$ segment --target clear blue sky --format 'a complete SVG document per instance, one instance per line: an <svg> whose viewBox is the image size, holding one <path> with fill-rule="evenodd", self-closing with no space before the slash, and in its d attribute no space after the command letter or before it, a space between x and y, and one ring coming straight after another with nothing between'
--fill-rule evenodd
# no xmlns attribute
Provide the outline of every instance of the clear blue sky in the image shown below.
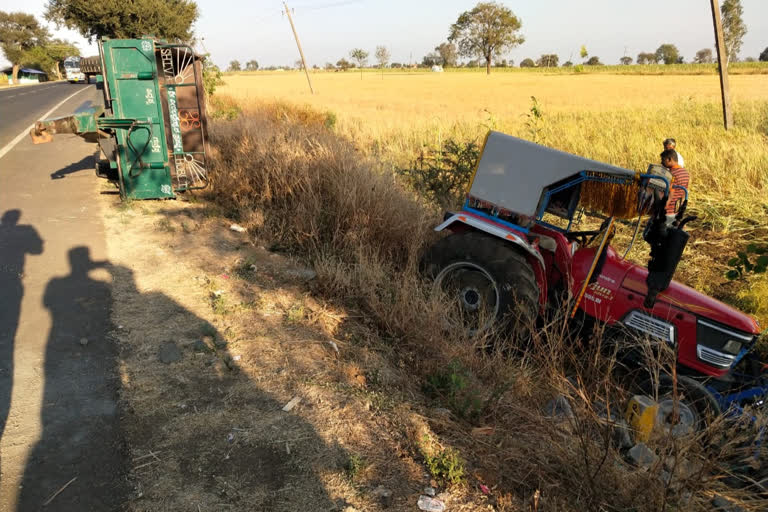
<svg viewBox="0 0 768 512"><path fill-rule="evenodd" d="M599 56L604 63L616 63L625 52L634 58L640 51L653 51L663 42L676 44L688 62L700 48L715 47L709 0L537 0L502 1L521 19L526 42L506 55L517 63L526 57L536 58L543 53L558 53L562 62L572 57L576 60L580 46L585 43L590 54ZM446 39L450 25L462 11L472 9L477 0L294 0L288 4L294 11L294 18L309 63L320 65L346 57L352 47L362 47L372 54L377 45L386 45L390 50L394 62L420 61L422 56ZM195 27L196 33L217 64L223 67L233 58L245 62L255 58L262 66L291 64L299 58L288 21L282 14L282 2L274 0L198 0L201 15ZM768 44L768 0L742 0L748 30L740 57L757 57ZM0 0L0 10L21 10L42 16L45 0L28 0L23 5L17 0ZM53 28L55 35L75 41L87 56L96 50L74 33Z"/></svg>

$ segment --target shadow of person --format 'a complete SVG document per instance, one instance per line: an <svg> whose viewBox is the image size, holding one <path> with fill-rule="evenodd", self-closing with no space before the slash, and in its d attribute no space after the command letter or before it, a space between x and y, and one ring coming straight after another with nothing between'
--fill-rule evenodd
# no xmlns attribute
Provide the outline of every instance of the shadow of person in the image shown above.
<svg viewBox="0 0 768 512"><path fill-rule="evenodd" d="M268 510L278 512L301 510L330 510L336 508L318 474L339 469L349 457L339 445L325 443L311 424L297 414L283 412L284 403L263 390L236 362L223 345L199 351L192 344L204 332L218 340L223 338L210 324L164 294L156 291L139 292L131 268L91 260L88 248L80 247L70 250L71 274L50 281L45 294L45 305L51 310L52 326L45 358L45 386L42 413L43 432L25 471L18 512L35 511L71 478L78 477L46 508L67 511L117 511L131 499L140 498L143 510ZM120 351L110 336L94 339L94 333L108 332L109 308L115 308L122 328L112 331L120 343ZM112 285L92 279L88 272L104 268L112 275ZM120 391L125 407L119 411L115 398L120 381L126 386ZM134 459L132 473L127 475L126 462ZM136 492L128 494L128 478Z"/></svg>
<svg viewBox="0 0 768 512"><path fill-rule="evenodd" d="M208 322L166 295L156 291L139 292L132 269L114 264L111 268L116 297L120 302L115 317L122 327L117 331L121 339L121 365L124 381L131 382L131 391L124 394L132 407L123 426L137 469L133 474L145 510L213 510L291 512L299 510L328 511L339 507L331 499L321 476L339 472L350 457L336 442L326 442L300 413L302 406L290 412L283 411L287 398L278 398L264 388L264 381L249 371L260 362L249 360L249 367L241 366L224 341L225 337ZM174 358L162 360L169 347L176 347ZM216 341L204 346L201 340L205 335Z"/></svg>
<svg viewBox="0 0 768 512"><path fill-rule="evenodd" d="M118 421L117 392L116 345L107 337L111 329L110 315L112 300L109 283L90 278L89 272L106 266L106 262L92 262L88 247L76 247L69 251L70 275L50 280L46 288L43 301L51 316L51 328L47 342L44 361L44 388L41 415L42 433L27 462L17 510L25 512L39 509L52 494L73 478L78 477L64 492L57 496L50 508L54 510L116 510L126 494L124 459Z"/></svg>
<svg viewBox="0 0 768 512"><path fill-rule="evenodd" d="M13 209L5 212L0 219L0 438L2 437L9 412L13 381L13 370L14 342L19 323L20 307L24 292L22 281L26 254L40 255L43 250L43 241L33 226L18 224L21 214L21 210Z"/></svg>

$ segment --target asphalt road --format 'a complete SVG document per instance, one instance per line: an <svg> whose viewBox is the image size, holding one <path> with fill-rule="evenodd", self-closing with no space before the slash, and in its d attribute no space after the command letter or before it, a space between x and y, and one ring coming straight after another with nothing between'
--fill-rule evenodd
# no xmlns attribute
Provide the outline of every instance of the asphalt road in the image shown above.
<svg viewBox="0 0 768 512"><path fill-rule="evenodd" d="M74 135L58 135L51 144L33 145L24 131L43 115L62 116L101 102L101 92L93 85L56 83L0 90L0 512L23 512L44 509L55 511L118 511L126 496L125 459L118 422L116 348L110 337L111 288L102 211L98 197L102 184L93 174L95 146Z"/></svg>
<svg viewBox="0 0 768 512"><path fill-rule="evenodd" d="M41 115L47 112L65 98L75 92L84 88L93 87L86 84L70 84L66 82L52 82L43 84L4 88L0 89L0 150L12 140L26 127L32 124L39 119Z"/></svg>

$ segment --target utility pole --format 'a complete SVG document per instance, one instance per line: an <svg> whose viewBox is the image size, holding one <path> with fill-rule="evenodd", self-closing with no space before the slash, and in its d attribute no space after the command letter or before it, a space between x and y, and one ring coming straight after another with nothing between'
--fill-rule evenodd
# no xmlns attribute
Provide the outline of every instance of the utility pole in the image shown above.
<svg viewBox="0 0 768 512"><path fill-rule="evenodd" d="M311 93L314 94L314 92L305 58L295 27L294 23L292 19L290 11L286 3L283 2L285 8L285 12L289 20L293 33L301 58L304 69Z"/></svg>
<svg viewBox="0 0 768 512"><path fill-rule="evenodd" d="M722 25L720 8L718 4L718 0L711 0L712 11L716 42L716 48L718 56L718 63L721 89L724 123L725 130L728 130L733 124L733 116L731 110L728 73L728 64L727 49L725 45L724 36Z"/></svg>

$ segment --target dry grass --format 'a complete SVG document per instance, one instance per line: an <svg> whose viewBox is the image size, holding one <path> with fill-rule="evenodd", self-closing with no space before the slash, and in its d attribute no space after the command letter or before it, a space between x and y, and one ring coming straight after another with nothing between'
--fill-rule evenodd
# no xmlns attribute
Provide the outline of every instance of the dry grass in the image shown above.
<svg viewBox="0 0 768 512"><path fill-rule="evenodd" d="M308 295L301 265L266 249L251 236L233 233L217 208L202 203L136 203L107 218L115 307L116 338L120 341L121 401L125 415L124 432L132 461L131 480L136 491L127 509L135 511L228 510L253 511L344 510L348 504L360 510L377 510L377 498L369 491L382 484L394 492L394 510L412 510L416 492L426 483L420 463L408 455L406 432L391 425L405 426L413 414L398 396L410 389L406 375L384 362L381 354L365 344L370 335L365 326L346 327L350 313L331 304L319 302ZM181 360L166 366L157 359L161 346L174 342L181 352ZM294 396L302 399L289 414L281 410ZM350 474L349 462L360 459L356 473ZM212 294L225 299L212 303Z"/></svg>
<svg viewBox="0 0 768 512"><path fill-rule="evenodd" d="M612 442L612 425L600 417L599 402L625 404L629 390L614 375L615 359L594 342L582 351L564 329L564 323L556 319L535 334L532 350L521 358L477 350L487 339L467 339L459 333L446 332L440 314L442 306L418 275L417 261L431 238L429 231L438 213L405 189L373 161L325 128L322 115L315 119L282 107L258 108L251 106L239 120L214 124L211 134L215 164L213 171L215 200L256 234L311 261L319 274L315 292L337 307L362 313L366 348L382 356L373 367L370 360L355 359L349 378L358 383L361 371L369 382L381 371L392 376L379 388L402 406L418 412L416 417L393 413L399 407L383 408L392 429L406 432L406 451L411 460L444 460L455 449L466 462L466 483L451 490L460 503L492 504L499 510L521 510L537 490L545 496L540 510L659 510L667 505L690 510L704 509L714 492L724 492L716 477L736 447L732 443L705 450L697 439L658 438L657 448L663 460L680 455L707 462L701 476L675 477L669 485L660 480L664 464L659 462L649 473L637 471L626 465ZM558 393L572 398L574 418L561 422L541 413L542 405ZM740 495L757 508L766 504L748 493ZM717 423L706 435L714 437L726 427ZM462 382L456 389L441 389L441 382ZM493 490L490 498L478 490L480 483ZM504 336L495 345L503 348Z"/></svg>

